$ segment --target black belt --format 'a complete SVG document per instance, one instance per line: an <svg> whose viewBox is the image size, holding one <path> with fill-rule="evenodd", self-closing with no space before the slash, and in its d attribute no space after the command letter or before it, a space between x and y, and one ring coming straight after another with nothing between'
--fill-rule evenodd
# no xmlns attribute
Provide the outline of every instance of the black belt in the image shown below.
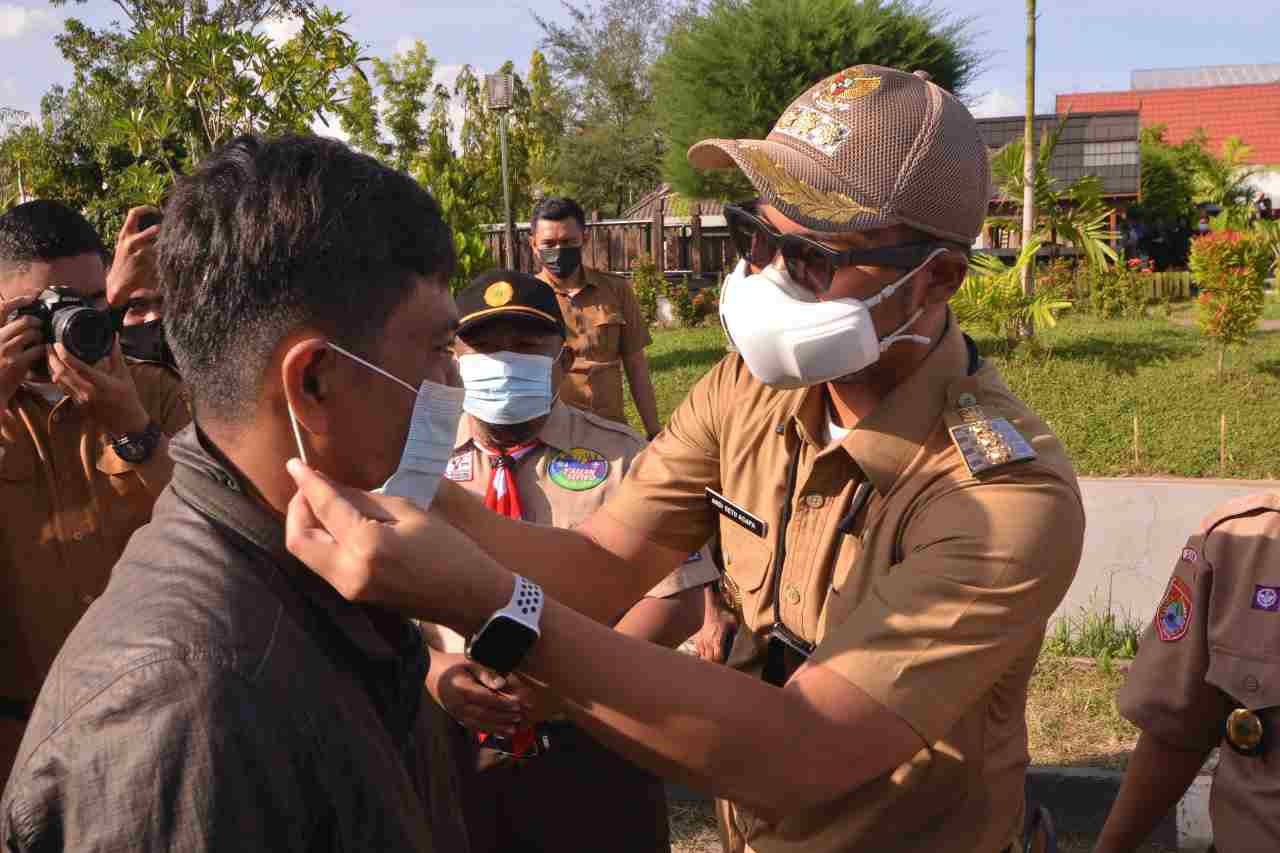
<svg viewBox="0 0 1280 853"><path fill-rule="evenodd" d="M0 697L0 718L9 719L21 722L29 721L33 707L32 702L5 697Z"/></svg>

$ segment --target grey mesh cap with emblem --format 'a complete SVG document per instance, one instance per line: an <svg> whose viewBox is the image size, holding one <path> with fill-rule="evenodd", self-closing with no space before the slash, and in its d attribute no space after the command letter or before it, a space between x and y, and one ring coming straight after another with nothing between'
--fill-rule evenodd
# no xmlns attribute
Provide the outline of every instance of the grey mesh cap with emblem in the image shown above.
<svg viewBox="0 0 1280 853"><path fill-rule="evenodd" d="M740 168L763 197L790 219L810 229L825 232L855 232L902 224L940 238L970 245L982 229L990 195L990 169L987 151L971 113L956 97L927 80L927 75L867 65L851 67L818 83L789 105L765 140L708 139L691 146L687 157L695 169Z"/></svg>

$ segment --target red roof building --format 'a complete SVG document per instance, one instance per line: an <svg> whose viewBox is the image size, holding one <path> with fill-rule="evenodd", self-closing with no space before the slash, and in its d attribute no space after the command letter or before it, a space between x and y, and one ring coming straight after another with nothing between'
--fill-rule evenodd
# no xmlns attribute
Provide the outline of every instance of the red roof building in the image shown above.
<svg viewBox="0 0 1280 853"><path fill-rule="evenodd" d="M1236 136L1251 148L1249 162L1259 165L1280 166L1280 66L1220 66L1212 68L1133 72L1133 89L1121 91L1061 94L1056 98L1056 113L1094 113L1120 111L1138 111L1143 128L1163 123L1167 126L1166 141L1176 144L1185 140L1201 127L1206 133L1210 150L1219 154L1227 137Z"/></svg>

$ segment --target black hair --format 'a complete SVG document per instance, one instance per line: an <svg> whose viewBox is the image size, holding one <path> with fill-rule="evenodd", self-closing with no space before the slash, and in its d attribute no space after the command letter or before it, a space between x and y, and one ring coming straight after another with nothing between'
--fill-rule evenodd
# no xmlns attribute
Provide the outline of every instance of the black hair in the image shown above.
<svg viewBox="0 0 1280 853"><path fill-rule="evenodd" d="M0 216L0 276L25 271L35 262L47 262L93 253L105 259L107 250L96 230L81 213L61 202L49 200L38 200L19 205Z"/></svg>
<svg viewBox="0 0 1280 853"><path fill-rule="evenodd" d="M547 197L536 204L532 210L530 225L530 234L536 232L539 220L544 219L558 222L570 217L576 220L580 227L585 227L586 221L584 212L580 205L573 199L565 197Z"/></svg>
<svg viewBox="0 0 1280 853"><path fill-rule="evenodd" d="M234 138L209 156L192 175L179 179L165 207L165 222L157 243L157 272L165 306L165 331L198 413L226 421L243 420L254 407L271 354L285 336L302 324L310 324L349 349L371 358L388 319L416 287L414 274L445 284L455 265L453 236L434 198L414 180L335 140L301 134L267 138L255 134Z"/></svg>

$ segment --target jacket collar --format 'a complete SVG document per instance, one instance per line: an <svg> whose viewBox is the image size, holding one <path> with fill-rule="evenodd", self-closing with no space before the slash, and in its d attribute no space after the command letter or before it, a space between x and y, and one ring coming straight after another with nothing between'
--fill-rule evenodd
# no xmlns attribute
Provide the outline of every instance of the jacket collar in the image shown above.
<svg viewBox="0 0 1280 853"><path fill-rule="evenodd" d="M318 612L365 656L376 661L394 660L414 651L411 645L420 645L418 632L406 620L404 636L395 647L375 628L365 607L347 602L322 578L311 571L286 550L284 519L265 503L254 486L201 430L194 422L170 441L170 451L175 467L172 485L176 493L198 512L242 537L269 557L284 584Z"/></svg>

